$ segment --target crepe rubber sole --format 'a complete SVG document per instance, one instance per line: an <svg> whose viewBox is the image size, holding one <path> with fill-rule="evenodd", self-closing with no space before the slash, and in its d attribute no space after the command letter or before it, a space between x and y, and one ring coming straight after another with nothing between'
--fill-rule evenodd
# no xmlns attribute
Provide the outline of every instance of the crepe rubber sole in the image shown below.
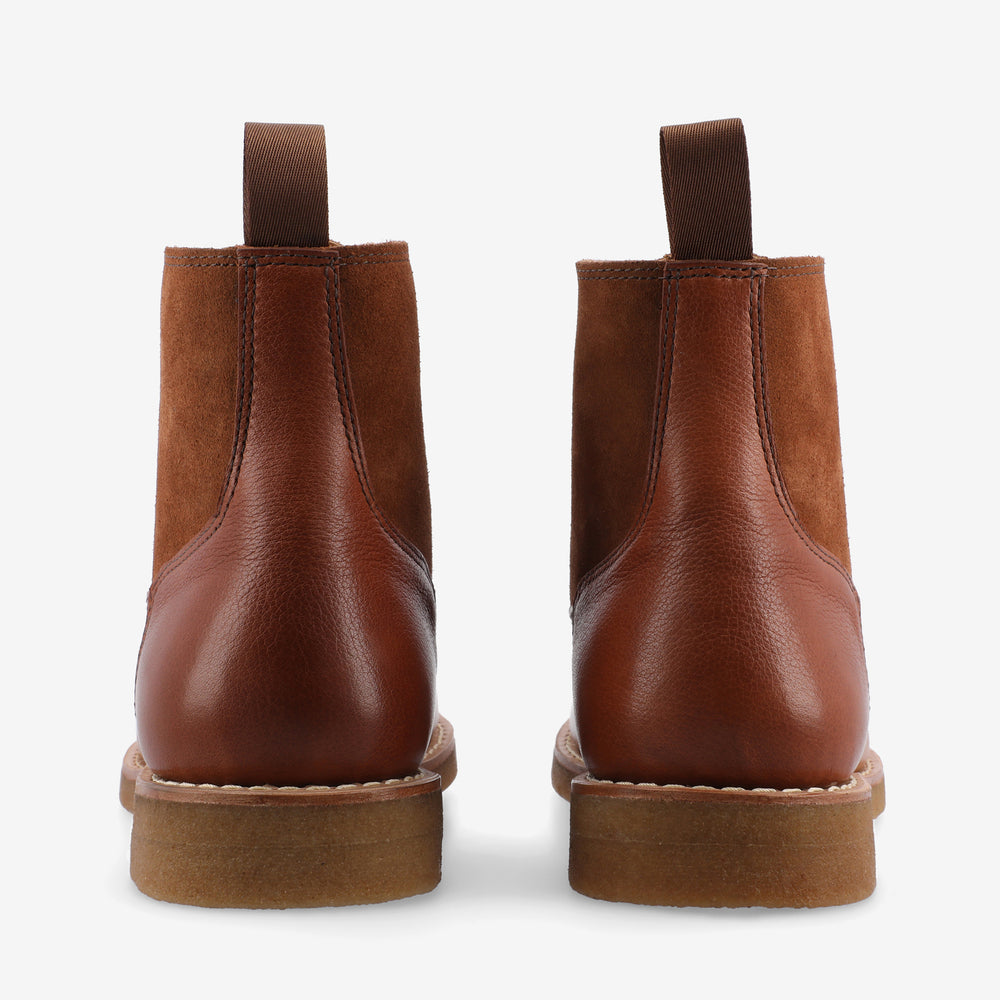
<svg viewBox="0 0 1000 1000"><path fill-rule="evenodd" d="M849 782L827 788L795 789L744 789L602 781L589 776L568 723L558 734L553 763L553 786L571 804L569 877L572 888L585 895L604 900L660 905L718 907L817 907L855 902L870 896L875 886L874 818L884 810L885 797L882 761L870 750Z"/></svg>
<svg viewBox="0 0 1000 1000"><path fill-rule="evenodd" d="M457 772L453 728L440 719L419 773L385 781L336 786L281 787L190 784L162 780L146 764L137 744L130 747L122 764L120 802L133 813L130 874L141 892L156 899L209 907L274 908L331 906L380 902L429 892L441 881L442 789L450 784Z"/></svg>

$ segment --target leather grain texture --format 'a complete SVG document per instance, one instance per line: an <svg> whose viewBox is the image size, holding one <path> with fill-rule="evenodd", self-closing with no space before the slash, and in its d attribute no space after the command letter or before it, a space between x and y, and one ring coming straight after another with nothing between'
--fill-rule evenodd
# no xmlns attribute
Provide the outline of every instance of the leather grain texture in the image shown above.
<svg viewBox="0 0 1000 1000"><path fill-rule="evenodd" d="M426 560L379 507L366 467L351 379L341 273L346 263L338 249L242 248L237 249L239 339L236 390L237 432L218 512L167 565L154 582L137 675L138 739L147 762L162 777L181 781L244 784L335 784L397 777L417 771L434 725L434 596Z"/></svg>
<svg viewBox="0 0 1000 1000"><path fill-rule="evenodd" d="M662 261L658 370L651 422L653 443L645 494L629 534L580 580L574 607L575 730L589 770L599 779L788 789L846 781L861 759L867 740L867 683L858 600L846 569L809 535L796 514L778 466L767 389L764 307L769 282L769 262L684 262Z"/></svg>

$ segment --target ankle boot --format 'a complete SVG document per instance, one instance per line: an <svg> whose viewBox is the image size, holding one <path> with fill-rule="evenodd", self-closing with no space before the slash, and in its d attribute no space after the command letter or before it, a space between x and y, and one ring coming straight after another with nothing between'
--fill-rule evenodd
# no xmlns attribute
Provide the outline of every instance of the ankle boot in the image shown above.
<svg viewBox="0 0 1000 1000"><path fill-rule="evenodd" d="M453 733L435 707L435 603L430 571L430 512L421 413L415 295L405 242L346 246L328 241L325 138L322 126L247 124L245 133L243 247L166 250L163 281L160 418L153 576L136 680L137 743L125 754L121 800L134 813L130 873L141 891L155 898L207 906L288 907L374 902L426 892L439 882L442 832L441 790L456 774Z"/></svg>
<svg viewBox="0 0 1000 1000"><path fill-rule="evenodd" d="M753 255L746 146L741 121L731 120L662 129L661 155L671 254L659 261L581 262L574 380L571 586L573 601L574 718L558 734L553 767L554 787L571 802L570 882L577 891L597 898L655 904L721 906L820 906L860 900L875 888L873 820L885 804L881 762L868 746L868 690L858 600L850 575L834 365L821 257L767 258Z"/></svg>

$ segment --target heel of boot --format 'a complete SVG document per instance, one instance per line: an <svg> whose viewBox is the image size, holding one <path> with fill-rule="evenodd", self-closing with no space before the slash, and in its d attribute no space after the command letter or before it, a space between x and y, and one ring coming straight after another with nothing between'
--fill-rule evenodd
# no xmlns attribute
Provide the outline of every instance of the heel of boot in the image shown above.
<svg viewBox="0 0 1000 1000"><path fill-rule="evenodd" d="M440 881L442 833L441 777L424 770L411 777L339 787L250 787L195 785L162 781L144 767L134 780L131 875L141 892L158 899L211 907L277 908L342 905L385 901L428 892Z"/></svg>
<svg viewBox="0 0 1000 1000"><path fill-rule="evenodd" d="M569 877L574 890L599 899L676 906L716 906L817 907L858 901L872 894L875 884L873 817L878 809L869 780L875 764L871 760L846 784L822 790L725 789L604 782L579 774L570 784L571 826Z"/></svg>

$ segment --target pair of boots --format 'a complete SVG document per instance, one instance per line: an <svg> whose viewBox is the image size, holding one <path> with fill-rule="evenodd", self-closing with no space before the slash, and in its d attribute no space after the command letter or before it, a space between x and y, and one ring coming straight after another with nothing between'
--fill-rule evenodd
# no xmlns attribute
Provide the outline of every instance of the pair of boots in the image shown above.
<svg viewBox="0 0 1000 1000"><path fill-rule="evenodd" d="M428 891L440 880L443 790L457 774L454 735L435 702L435 596L431 581L430 508L421 416L416 305L406 243L343 246L328 239L325 143L321 126L247 124L244 168L245 245L224 249L167 249L163 282L160 427L153 578L136 682L138 741L125 755L120 798L134 812L131 871L141 891L161 899L210 906L291 907L382 901ZM556 739L552 783L571 803L570 882L577 891L599 898L658 904L812 906L858 901L874 889L873 820L884 804L881 762L868 746L868 694L858 601L849 570L834 366L821 258L763 258L752 253L747 149L740 121L663 128L660 153L672 253L657 261L581 262L574 382L571 563L574 712Z"/></svg>

